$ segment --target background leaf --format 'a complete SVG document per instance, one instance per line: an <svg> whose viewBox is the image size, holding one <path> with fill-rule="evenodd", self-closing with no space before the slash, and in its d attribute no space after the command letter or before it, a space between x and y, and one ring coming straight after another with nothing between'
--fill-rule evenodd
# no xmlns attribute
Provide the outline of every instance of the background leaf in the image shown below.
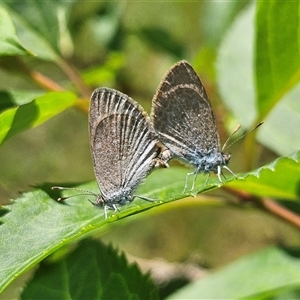
<svg viewBox="0 0 300 300"><path fill-rule="evenodd" d="M226 34L221 44L219 49L216 67L217 71L217 83L222 99L226 105L234 115L234 116L243 127L248 127L252 125L257 116L257 111L255 103L254 75L253 70L254 50L253 46L255 33L254 28L255 4L250 5L236 18Z"/></svg>
<svg viewBox="0 0 300 300"><path fill-rule="evenodd" d="M300 61L299 59L300 49L299 43L300 39L299 31L300 27L300 19L299 15L300 1L286 2L282 3L275 1L269 2L259 2L257 6L256 21L257 32L256 37L256 57L255 61L256 71L257 100L260 118L264 118L281 98L300 81Z"/></svg>
<svg viewBox="0 0 300 300"><path fill-rule="evenodd" d="M68 52L67 48L72 48L71 41L69 37L68 29L66 25L68 21L69 11L74 1L68 1L42 2L35 0L33 1L24 1L21 3L17 1L12 1L7 3L13 13L14 12L15 21L17 24L19 33L22 39L32 47L39 49L47 44L50 44L52 49L48 46L44 47L49 58L55 56L54 52L59 53L66 51ZM34 53L42 54L45 58L45 53L38 51ZM36 39L39 39L41 43L39 46ZM29 38L27 42L25 37Z"/></svg>
<svg viewBox="0 0 300 300"><path fill-rule="evenodd" d="M300 131L296 129L300 128L300 85L296 85L291 91L287 93L271 112L265 120L265 124L261 128L258 133L258 141L270 149L271 149L280 155L286 155L294 152L300 149Z"/></svg>
<svg viewBox="0 0 300 300"><path fill-rule="evenodd" d="M13 18L18 34L19 39L21 40L23 44L35 54L38 59L49 61L58 61L58 54L46 38L41 35L41 33L35 30L31 27L29 22L25 19L23 15L16 12L12 10L11 14Z"/></svg>
<svg viewBox="0 0 300 300"><path fill-rule="evenodd" d="M265 197L271 197L285 199L295 200L299 203L299 196L300 188L299 184L300 180L300 152L296 152L290 156L279 158L269 164L249 173L248 174L245 180L239 181L239 180L228 183L228 187L230 187L248 192L254 195Z"/></svg>
<svg viewBox="0 0 300 300"><path fill-rule="evenodd" d="M54 262L46 262L42 264L31 281L21 295L21 299L63 299L67 297L71 299L144 299L158 299L156 288L150 280L149 276L141 274L136 264L128 265L124 254L120 254L110 246L106 246L98 241L88 240L84 240L79 244L77 248L70 253L65 257ZM83 264L86 267L82 268ZM93 279L91 281L91 274Z"/></svg>
<svg viewBox="0 0 300 300"><path fill-rule="evenodd" d="M164 202L168 202L183 198L182 192L185 181L186 170L183 168L179 169L173 168L172 169L158 170L152 173L137 192L138 195L142 195L158 200L152 203L140 199L136 199L129 205L121 207L119 212L112 216L109 211L109 218L105 221L103 209L97 209L87 201L87 197L79 196L68 200L64 203L58 203L55 199L59 198L59 193L47 190L53 198L50 198L48 194L40 190L23 194L21 198L17 199L10 205L6 207L7 213L2 217L0 229L0 243L1 247L0 256L1 265L0 276L0 291L4 288L16 277L25 271L31 268L37 263L59 248L96 229L104 230L106 225L119 219L147 210L152 207L160 205ZM204 185L205 177L201 183L197 183L205 190L215 188L218 184L212 184L208 187ZM82 186L83 188L97 192L96 183ZM22 220L22 227L19 226L19 220ZM164 186L160 185L164 177ZM17 252L13 249L21 249ZM158 172L162 175L157 176Z"/></svg>
<svg viewBox="0 0 300 300"><path fill-rule="evenodd" d="M36 98L43 95L44 93L45 92L38 91L12 90L9 90L5 91L0 91L0 96L1 100L0 105L0 112L5 110L19 105L23 105L32 101Z"/></svg>
<svg viewBox="0 0 300 300"><path fill-rule="evenodd" d="M242 258L230 264L221 270L214 273L199 281L189 285L177 292L166 299L180 299L184 298L191 299L254 299L271 299L280 292L287 291L300 288L300 262L299 258L294 257L275 247L271 247Z"/></svg>
<svg viewBox="0 0 300 300"><path fill-rule="evenodd" d="M4 288L14 278L30 268L57 249L98 228L104 229L106 224L161 204L183 198L190 194L182 195L187 170L172 168L173 169L158 170L152 173L138 191L137 194L160 200L152 203L139 199L134 200L130 205L120 207L120 211L114 215L109 214L109 218L105 221L102 209L95 209L85 197L78 196L66 201L67 205L54 201L60 194L48 191L54 199L44 192L39 190L25 194L11 205L5 207L10 211L3 216L0 232L2 248L0 252L2 264L2 269L0 273L0 287ZM298 153L293 157L278 159L271 164L252 173L254 175L247 177L248 173L238 177L245 180L238 180L227 183L229 187L241 188L256 193L261 190L260 194L277 197L286 197L295 198L295 186L299 180L299 160L300 154ZM212 179L209 185L205 185L206 176L200 176L196 188L197 194L223 185L216 179ZM281 175L284 168L289 168L290 176L287 180L294 179L294 184L290 182L290 192L280 188ZM277 191L270 185L273 179L279 177ZM97 192L96 184L86 185L83 188ZM22 220L22 227L18 226L20 220ZM22 249L18 253L12 249ZM256 177L261 176L262 183ZM161 186L162 178L165 183ZM269 178L271 173L273 178Z"/></svg>
<svg viewBox="0 0 300 300"><path fill-rule="evenodd" d="M177 42L169 33L165 31L160 28L156 28L152 26L153 27L147 28L141 28L139 32L137 33L142 37L140 38L145 39L149 45L155 49L160 50L167 52L169 52L173 55L178 58L184 56L184 48L182 44L182 43Z"/></svg>
<svg viewBox="0 0 300 300"><path fill-rule="evenodd" d="M6 55L10 56L15 55L32 55L20 42L16 34L14 26L10 17L6 10L0 4L0 56Z"/></svg>
<svg viewBox="0 0 300 300"><path fill-rule="evenodd" d="M268 111L263 112L259 110L258 111L261 101L268 101L259 96L256 100L256 89L255 85L259 83L259 88L267 90L271 93L272 89L264 84L264 80L268 80L269 85L272 79L272 72L278 72L274 70L269 72L266 67L270 59L282 60L287 59L289 55L288 50L281 55L275 55L271 58L264 47L263 43L267 41L267 36L255 36L255 12L256 8L254 4L247 7L236 19L227 33L219 49L217 61L217 70L218 84L222 99L237 120L235 123L239 123L244 127L250 128L259 121L265 121L264 125L258 130L258 140L259 142L280 155L288 155L300 149L300 131L295 129L300 127L299 103L300 91L300 86L286 85L285 92L277 95L276 101L270 99ZM271 18L275 20L281 18L280 5L275 4L277 8ZM257 20L264 20L270 17L265 10L260 16L256 16ZM260 31L266 30L266 24L256 24ZM271 47L278 47L278 49L273 51L281 51L280 48L284 43L282 41L280 45L274 43ZM287 43L295 46L295 34ZM268 5L273 6L274 4L269 3L266 5L262 4L261 6L268 10ZM252 69L254 64L259 65L259 70ZM285 30L284 26L280 29L283 35ZM293 64L293 68L298 65L298 61ZM255 48L255 39L259 45ZM277 35L277 32L267 34ZM266 75L266 79L260 78ZM280 102L275 105L280 99Z"/></svg>
<svg viewBox="0 0 300 300"><path fill-rule="evenodd" d="M35 100L27 104L14 108L9 109L3 112L0 116L0 144L7 140L9 138L16 134L28 129L39 125L60 112L71 106L75 103L76 99L76 95L70 92L52 92L39 97Z"/></svg>

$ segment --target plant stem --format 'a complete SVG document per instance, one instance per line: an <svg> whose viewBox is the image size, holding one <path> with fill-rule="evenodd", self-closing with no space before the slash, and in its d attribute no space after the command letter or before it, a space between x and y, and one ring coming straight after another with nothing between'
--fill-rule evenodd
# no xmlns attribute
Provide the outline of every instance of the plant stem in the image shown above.
<svg viewBox="0 0 300 300"><path fill-rule="evenodd" d="M265 210L289 222L298 228L300 228L300 216L289 210L281 205L275 201L269 198L263 198L261 202L262 205Z"/></svg>
<svg viewBox="0 0 300 300"><path fill-rule="evenodd" d="M65 89L61 86L48 77L37 71L33 70L29 70L30 75L33 79L36 82L42 87L52 91L65 91Z"/></svg>
<svg viewBox="0 0 300 300"><path fill-rule="evenodd" d="M27 66L24 62L20 57L16 57L14 61L14 65L19 69L17 70L22 72L28 76L36 83L43 88L52 91L65 91L66 89L48 77L39 72L40 71L33 70Z"/></svg>
<svg viewBox="0 0 300 300"><path fill-rule="evenodd" d="M68 77L78 89L83 98L90 98L90 96L92 92L85 84L81 78L80 74L74 66L65 60L60 59L58 62L59 67L63 70Z"/></svg>
<svg viewBox="0 0 300 300"><path fill-rule="evenodd" d="M241 201L242 202L250 202L254 203L257 207L262 208L266 211L290 223L299 229L300 227L300 216L288 209L281 205L277 202L270 198L264 197L266 198L259 198L242 191L238 191L230 188L223 188L227 191L231 194L232 194L238 197Z"/></svg>

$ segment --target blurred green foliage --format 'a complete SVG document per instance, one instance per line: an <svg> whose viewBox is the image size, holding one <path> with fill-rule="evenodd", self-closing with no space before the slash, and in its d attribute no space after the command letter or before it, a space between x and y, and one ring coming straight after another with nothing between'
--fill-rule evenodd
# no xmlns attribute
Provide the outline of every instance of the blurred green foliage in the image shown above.
<svg viewBox="0 0 300 300"><path fill-rule="evenodd" d="M217 2L170 2L48 1L1 1L0 9L0 200L4 205L1 211L0 242L0 290L4 291L0 298L106 298L117 299L121 297L138 299L177 298L235 298L276 299L299 298L299 192L300 107L299 68L299 1L287 2L270 1L253 3L245 1ZM97 191L90 158L87 128L87 111L90 94L95 87L104 86L115 88L129 95L150 112L151 100L162 77L173 63L182 59L188 60L200 76L210 97L223 142L238 123L249 128L261 120L265 121L264 126L233 147L231 167L240 178L224 184L225 189L216 189L222 185L213 180L205 187L205 176L199 176L197 192L215 191L179 201L187 170L173 161L171 169L154 171L139 190L163 201L155 204L135 201L107 220L103 220L103 210L95 210L85 198L75 198L66 205L55 203L57 196L48 189L54 183L73 185L91 180L94 182L81 186ZM77 240L88 235L102 239L107 244L111 242L127 253L148 259L150 265L157 264L155 257L203 268L211 274L180 289L192 277L176 279L172 273L166 281L153 283L134 266L129 266L124 257L109 247L89 240L77 245ZM271 196L282 205L279 212L265 205ZM33 268L43 260L39 270ZM21 296L19 291L28 284ZM256 133L260 146L255 144ZM223 270L211 272L215 267ZM288 212L289 217L279 213ZM292 252L282 248L293 248Z"/></svg>

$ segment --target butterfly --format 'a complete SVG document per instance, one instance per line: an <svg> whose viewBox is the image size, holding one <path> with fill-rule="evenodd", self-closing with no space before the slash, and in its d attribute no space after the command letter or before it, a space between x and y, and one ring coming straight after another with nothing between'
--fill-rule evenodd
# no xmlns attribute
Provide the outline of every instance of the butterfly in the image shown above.
<svg viewBox="0 0 300 300"><path fill-rule="evenodd" d="M108 88L98 88L93 93L91 97L89 111L89 130L91 154L92 158L95 176L101 193L97 194L86 190L81 190L84 195L92 195L96 197L95 202L91 202L96 206L104 206L104 215L106 219L109 208L117 213L118 207L132 202L136 197L149 201L155 201L151 198L134 194L135 191L148 174L156 167L168 167L167 163L159 158L161 150L158 139L150 120L143 108L132 99L126 95L116 90ZM62 197L58 200L64 200L71 197ZM67 189L62 187L54 187L54 189Z"/></svg>
<svg viewBox="0 0 300 300"><path fill-rule="evenodd" d="M227 166L230 160L231 156L223 153L221 149L219 136L215 119L210 102L206 93L203 85L198 76L192 67L188 62L183 60L175 64L168 72L162 80L152 101L152 110L151 114L154 128L158 135L159 140L166 146L167 150L161 154L162 159L167 161L173 158L177 158L193 166L195 170L187 174L183 193L187 190L188 176L194 175L191 192L194 188L198 173L208 173L212 172L216 173L220 182L222 182L221 176L222 172L222 168L227 169L232 175L236 176Z"/></svg>

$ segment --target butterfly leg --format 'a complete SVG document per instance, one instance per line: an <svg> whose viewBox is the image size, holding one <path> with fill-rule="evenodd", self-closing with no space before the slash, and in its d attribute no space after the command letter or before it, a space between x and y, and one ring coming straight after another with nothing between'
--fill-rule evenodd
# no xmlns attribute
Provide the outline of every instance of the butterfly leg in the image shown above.
<svg viewBox="0 0 300 300"><path fill-rule="evenodd" d="M118 205L114 204L112 206L114 210L113 214L114 214L119 211L117 206Z"/></svg>
<svg viewBox="0 0 300 300"><path fill-rule="evenodd" d="M208 175L207 178L205 182L205 187L207 185L210 177L210 173L208 171Z"/></svg>
<svg viewBox="0 0 300 300"><path fill-rule="evenodd" d="M145 196L133 195L133 197L136 197L141 199L144 200L151 202L154 202L155 200L151 198Z"/></svg>
<svg viewBox="0 0 300 300"><path fill-rule="evenodd" d="M223 175L225 179L225 176L224 176L222 172L222 168L226 169L227 170L236 178L238 177L226 166L218 166L217 171L217 175L220 182L223 182L221 178L221 175Z"/></svg>
<svg viewBox="0 0 300 300"><path fill-rule="evenodd" d="M107 218L107 211L109 208L109 206L108 205L104 205L104 216L106 220Z"/></svg>
<svg viewBox="0 0 300 300"><path fill-rule="evenodd" d="M223 168L224 168L230 172L236 179L238 177L233 173L234 172L230 170L227 166L223 166Z"/></svg>
<svg viewBox="0 0 300 300"><path fill-rule="evenodd" d="M117 205L115 204L110 205L112 206L108 205L104 205L104 215L106 220L108 216L108 210L112 210L112 209L114 210L113 214L114 214L119 211Z"/></svg>
<svg viewBox="0 0 300 300"><path fill-rule="evenodd" d="M188 181L189 176L194 175L196 174L194 170L193 172L187 173L186 178L185 184L183 192L184 195L187 189Z"/></svg>
<svg viewBox="0 0 300 300"><path fill-rule="evenodd" d="M192 183L192 187L190 191L191 193L194 189L196 180L199 173L196 171L196 173L194 172L195 175Z"/></svg>
<svg viewBox="0 0 300 300"><path fill-rule="evenodd" d="M222 170L221 166L218 166L217 169L217 175L220 182L223 182L221 178Z"/></svg>

